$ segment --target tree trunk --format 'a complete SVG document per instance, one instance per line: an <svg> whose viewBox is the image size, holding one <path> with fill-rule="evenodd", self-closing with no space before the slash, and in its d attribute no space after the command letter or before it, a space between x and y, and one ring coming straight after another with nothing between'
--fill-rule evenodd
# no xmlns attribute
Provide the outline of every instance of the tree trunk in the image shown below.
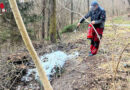
<svg viewBox="0 0 130 90"><path fill-rule="evenodd" d="M130 0L128 0L129 6L130 4Z"/></svg>
<svg viewBox="0 0 130 90"><path fill-rule="evenodd" d="M43 18L42 23L42 39L46 38L45 37L45 14L46 4L46 0L43 0L43 5L42 14Z"/></svg>
<svg viewBox="0 0 130 90"><path fill-rule="evenodd" d="M43 14L45 15L43 16L47 18L43 18L45 19L43 28L46 29L42 32L44 33L44 38L47 39L48 39L49 35L49 20L50 16L49 9L49 1L51 0L45 0L45 12ZM46 23L45 24L45 22L46 22Z"/></svg>
<svg viewBox="0 0 130 90"><path fill-rule="evenodd" d="M71 24L73 24L73 17L74 13L72 12L71 13ZM73 10L73 0L71 0L71 11L74 11Z"/></svg>
<svg viewBox="0 0 130 90"><path fill-rule="evenodd" d="M49 7L50 11L50 18L49 16L50 20L48 21L50 21L49 32L49 38L52 43L56 43L57 36L56 38L57 34L56 29L56 0L50 0L50 6L49 4L50 8Z"/></svg>
<svg viewBox="0 0 130 90"><path fill-rule="evenodd" d="M114 6L114 0L112 0L112 11L113 17L115 15Z"/></svg>
<svg viewBox="0 0 130 90"><path fill-rule="evenodd" d="M90 1L89 0L87 1L88 5L88 13L89 11L90 4L89 6Z"/></svg>

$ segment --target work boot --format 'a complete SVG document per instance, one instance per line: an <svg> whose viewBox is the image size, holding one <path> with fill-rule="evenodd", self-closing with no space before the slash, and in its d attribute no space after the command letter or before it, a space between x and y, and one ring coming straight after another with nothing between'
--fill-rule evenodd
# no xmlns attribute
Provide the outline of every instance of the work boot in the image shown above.
<svg viewBox="0 0 130 90"><path fill-rule="evenodd" d="M89 51L89 54L91 54L91 51Z"/></svg>
<svg viewBox="0 0 130 90"><path fill-rule="evenodd" d="M94 56L94 55L90 53L88 56Z"/></svg>

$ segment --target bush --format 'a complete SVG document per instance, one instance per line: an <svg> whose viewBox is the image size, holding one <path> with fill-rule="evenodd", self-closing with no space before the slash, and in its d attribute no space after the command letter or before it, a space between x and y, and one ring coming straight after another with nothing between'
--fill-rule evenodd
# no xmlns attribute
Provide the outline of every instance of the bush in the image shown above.
<svg viewBox="0 0 130 90"><path fill-rule="evenodd" d="M3 2L5 6L5 8L7 11L7 12L0 16L0 18L2 22L1 24L0 22L2 29L3 27L4 33L4 35L2 36L0 36L0 39L4 39L1 41L6 41L6 39L11 39L13 41L21 41L21 36L16 24L12 11L10 7L9 2L8 0L1 0L0 2ZM33 29L30 29L34 27L29 27L33 25L29 25L41 19L41 17L37 15L32 12L34 6L34 2L32 1L27 2L23 3L20 3L19 0L16 0L18 5L18 7L21 13L21 15L23 19L24 23L26 27L30 37L33 39L34 39L35 35L34 37L34 33ZM5 34L5 32L8 32L8 34ZM1 30L1 34L3 33ZM11 34L8 36L6 35Z"/></svg>
<svg viewBox="0 0 130 90"><path fill-rule="evenodd" d="M65 26L62 31L61 33L73 32L76 28L78 26L75 24L70 24L72 25ZM83 30L88 28L88 23L84 22L85 23L81 24L80 28L79 29L79 30Z"/></svg>
<svg viewBox="0 0 130 90"><path fill-rule="evenodd" d="M65 26L62 31L61 33L73 32L76 28L76 24L70 24L72 25Z"/></svg>
<svg viewBox="0 0 130 90"><path fill-rule="evenodd" d="M30 20L36 17L36 15L32 14L29 15L29 11L33 9L33 1L24 3L20 3L19 0L16 0L18 5L18 7L21 13L21 15L23 18L25 24L28 24L30 22L34 22L34 20ZM3 22L8 23L14 26L16 26L15 20L11 9L9 3L9 1L7 0L1 0L1 2L3 2L5 6L5 9L7 9L7 12L2 15L3 21ZM10 21L12 22L9 22Z"/></svg>

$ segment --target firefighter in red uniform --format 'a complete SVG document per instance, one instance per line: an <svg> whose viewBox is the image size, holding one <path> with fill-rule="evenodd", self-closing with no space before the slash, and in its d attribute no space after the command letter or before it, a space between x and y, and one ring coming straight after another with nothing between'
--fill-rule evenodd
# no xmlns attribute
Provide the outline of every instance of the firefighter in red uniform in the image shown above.
<svg viewBox="0 0 130 90"><path fill-rule="evenodd" d="M97 1L93 1L91 4L91 10L87 13L89 14L86 14L84 18L81 19L77 26L79 27L81 23L83 23L85 20L86 19L90 17L91 17L91 24L93 25L100 37L101 39L102 37L102 36L104 28L106 17L106 13L104 9L99 5ZM100 41L95 31L93 31L92 34L93 36L91 40L91 44L90 49L89 56L92 56L97 54L100 42Z"/></svg>

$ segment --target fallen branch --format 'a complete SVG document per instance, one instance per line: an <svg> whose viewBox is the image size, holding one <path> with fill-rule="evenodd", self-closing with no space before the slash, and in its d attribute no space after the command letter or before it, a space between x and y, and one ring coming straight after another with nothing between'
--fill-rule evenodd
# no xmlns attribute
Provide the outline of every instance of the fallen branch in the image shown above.
<svg viewBox="0 0 130 90"><path fill-rule="evenodd" d="M128 43L123 49L119 57L119 59L116 66L114 73L113 79L114 85L114 90L116 90L116 81L115 83L116 76L120 62L123 54L125 50L128 46L130 43Z"/></svg>
<svg viewBox="0 0 130 90"><path fill-rule="evenodd" d="M115 75L117 71L121 60L123 54L125 50L128 46L130 43L128 43L124 48L121 53L119 57L119 58L115 71Z"/></svg>

